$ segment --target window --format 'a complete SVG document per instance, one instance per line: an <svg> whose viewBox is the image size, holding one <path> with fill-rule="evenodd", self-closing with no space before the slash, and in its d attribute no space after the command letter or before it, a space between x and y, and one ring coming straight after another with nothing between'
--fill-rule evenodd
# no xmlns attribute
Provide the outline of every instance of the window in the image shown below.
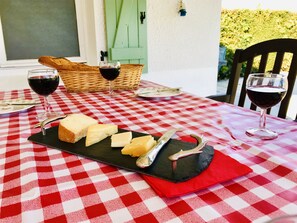
<svg viewBox="0 0 297 223"><path fill-rule="evenodd" d="M86 8L83 0L53 0L49 1L43 0L30 0L31 3L21 0L1 0L0 5L0 67L21 66L38 64L37 60L39 56L45 55L60 56L66 57L74 61L86 62L85 35L84 17Z"/></svg>

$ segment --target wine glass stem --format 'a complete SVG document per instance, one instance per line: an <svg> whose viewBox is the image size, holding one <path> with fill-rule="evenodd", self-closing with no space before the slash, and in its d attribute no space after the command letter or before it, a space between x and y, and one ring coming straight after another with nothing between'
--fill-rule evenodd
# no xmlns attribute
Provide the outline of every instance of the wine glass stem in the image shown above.
<svg viewBox="0 0 297 223"><path fill-rule="evenodd" d="M48 96L44 96L44 105L45 113L48 114L50 113L50 105L48 101Z"/></svg>
<svg viewBox="0 0 297 223"><path fill-rule="evenodd" d="M113 81L109 81L109 94L112 95L113 95L112 82Z"/></svg>
<svg viewBox="0 0 297 223"><path fill-rule="evenodd" d="M265 129L266 127L266 117L267 109L261 109L260 115L259 128L261 129Z"/></svg>

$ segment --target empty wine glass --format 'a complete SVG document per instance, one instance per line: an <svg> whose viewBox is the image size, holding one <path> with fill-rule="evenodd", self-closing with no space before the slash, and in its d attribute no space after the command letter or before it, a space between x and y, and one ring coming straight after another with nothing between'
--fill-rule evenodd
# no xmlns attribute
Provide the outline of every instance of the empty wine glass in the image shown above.
<svg viewBox="0 0 297 223"><path fill-rule="evenodd" d="M27 75L28 82L32 90L39 95L43 96L44 100L44 106L45 112L41 114L38 115L38 119L42 121L46 119L57 115L57 113L51 111L51 107L48 101L48 96L54 92L57 88L59 84L59 76L57 70L49 68L47 69L39 69L29 70L28 73L28 77Z"/></svg>
<svg viewBox="0 0 297 223"><path fill-rule="evenodd" d="M249 74L246 85L247 94L253 104L257 106L261 109L259 127L255 128L248 129L246 132L247 135L256 137L262 139L274 139L279 135L275 132L266 128L266 113L267 109L272 107L279 103L285 96L287 91L288 85L287 75L268 73L258 73L256 74Z"/></svg>
<svg viewBox="0 0 297 223"><path fill-rule="evenodd" d="M107 80L108 80L109 84L109 94L110 96L114 96L113 88L112 85L113 80L114 80L119 76L120 72L120 62L112 62L100 61L99 65L99 69L102 76Z"/></svg>

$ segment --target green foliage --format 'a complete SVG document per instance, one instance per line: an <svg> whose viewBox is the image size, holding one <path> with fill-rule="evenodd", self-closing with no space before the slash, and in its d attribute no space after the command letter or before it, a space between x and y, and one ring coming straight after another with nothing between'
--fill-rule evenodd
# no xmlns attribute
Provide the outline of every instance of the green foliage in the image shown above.
<svg viewBox="0 0 297 223"><path fill-rule="evenodd" d="M219 71L218 79L220 80L227 79L229 78L230 74L230 72L231 68L234 55L234 53L231 49L227 48L226 51L225 59L227 62L227 64L222 66Z"/></svg>
<svg viewBox="0 0 297 223"><path fill-rule="evenodd" d="M221 35L220 44L227 48L226 58L227 62L227 66L222 66L220 70L219 69L218 79L225 79L229 78L235 49L244 49L256 43L271 39L280 38L297 38L297 13L285 11L257 10L246 10L222 10L221 19Z"/></svg>

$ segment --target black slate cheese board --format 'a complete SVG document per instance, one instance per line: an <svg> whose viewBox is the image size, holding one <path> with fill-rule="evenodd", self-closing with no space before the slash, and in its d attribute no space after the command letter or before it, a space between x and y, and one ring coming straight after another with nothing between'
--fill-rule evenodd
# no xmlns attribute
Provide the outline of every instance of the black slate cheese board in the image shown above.
<svg viewBox="0 0 297 223"><path fill-rule="evenodd" d="M54 126L46 130L46 135L44 136L41 132L32 135L27 139L30 141L69 153L80 156L123 169L164 179L173 182L182 182L190 179L196 176L206 169L211 162L214 155L214 149L210 146L205 146L202 153L183 158L177 161L177 167L175 171L172 171L172 162L167 158L171 155L181 150L181 149L185 150L194 148L197 145L195 144L174 139L170 139L168 143L162 148L153 164L147 168L139 168L136 164L137 157L129 157L131 156L121 154L121 148L111 148L111 138L109 137L89 147L85 147L85 137L75 144L63 142L58 139L58 126ZM147 134L132 131L133 138L136 137L147 135ZM119 132L124 132L129 130L119 129ZM154 136L156 141L159 137Z"/></svg>

